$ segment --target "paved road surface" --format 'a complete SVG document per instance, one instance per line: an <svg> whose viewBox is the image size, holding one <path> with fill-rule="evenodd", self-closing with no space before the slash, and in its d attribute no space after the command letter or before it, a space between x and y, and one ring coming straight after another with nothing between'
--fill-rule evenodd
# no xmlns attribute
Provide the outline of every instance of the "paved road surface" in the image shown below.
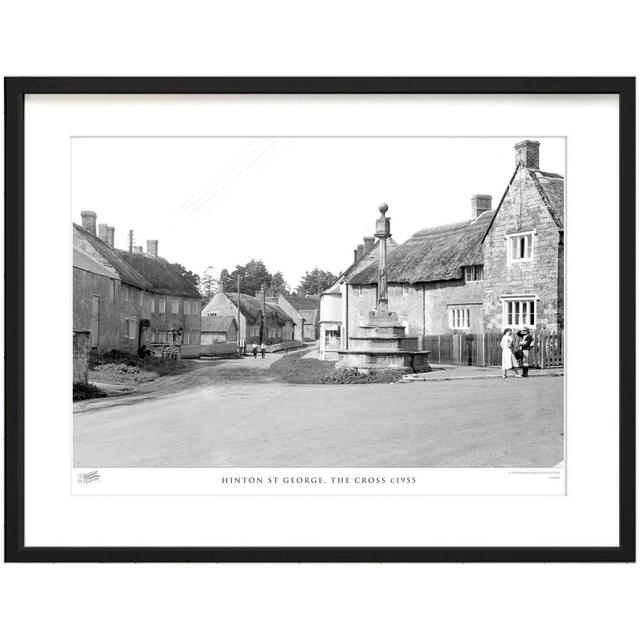
<svg viewBox="0 0 640 640"><path fill-rule="evenodd" d="M269 357L264 361L232 361L216 367L199 367L188 389L172 393L151 393L144 399L124 398L83 405L74 416L74 464L79 467L514 467L551 467L563 460L563 378L465 380L388 385L291 385L273 381L264 376L244 379L244 374L272 363ZM160 384L171 384L170 378Z"/></svg>

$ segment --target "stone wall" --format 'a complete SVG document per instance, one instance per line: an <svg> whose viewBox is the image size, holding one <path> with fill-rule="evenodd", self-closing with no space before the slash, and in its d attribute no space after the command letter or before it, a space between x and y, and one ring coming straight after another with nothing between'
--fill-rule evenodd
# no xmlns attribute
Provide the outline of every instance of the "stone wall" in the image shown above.
<svg viewBox="0 0 640 640"><path fill-rule="evenodd" d="M563 248L560 244L560 231L552 218L533 181L524 168L519 168L510 190L505 198L484 243L485 267L485 294L483 312L485 330L503 330L503 296L536 296L536 328L554 331L563 326L562 310L557 303L563 294ZM508 263L506 234L530 230L535 232L533 248L533 256L531 261Z"/></svg>
<svg viewBox="0 0 640 640"><path fill-rule="evenodd" d="M82 383L86 384L88 380L88 372L90 345L90 331L74 330L73 333L73 383Z"/></svg>
<svg viewBox="0 0 640 640"><path fill-rule="evenodd" d="M483 319L482 314L482 302L485 282L467 282L461 280L421 283L407 286L405 296L402 285L393 283L388 286L389 310L396 313L400 322L405 325L407 335L413 336L422 335L432 335L449 332L449 308L454 307L470 309L470 331L481 331ZM349 332L351 336L362 323L367 321L369 312L375 308L377 287L373 285L362 285L362 296L358 296L359 286L349 285Z"/></svg>
<svg viewBox="0 0 640 640"><path fill-rule="evenodd" d="M120 348L120 312L119 301L120 281L104 276L88 272L78 268L73 268L73 331L92 331L93 301L93 295L99 296L99 319L97 335L93 335L93 341L98 351L102 352L113 349Z"/></svg>

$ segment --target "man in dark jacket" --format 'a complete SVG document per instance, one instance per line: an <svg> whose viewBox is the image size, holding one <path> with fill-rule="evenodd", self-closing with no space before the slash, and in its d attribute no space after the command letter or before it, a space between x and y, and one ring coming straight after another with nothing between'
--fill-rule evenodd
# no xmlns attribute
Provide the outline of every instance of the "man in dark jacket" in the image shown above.
<svg viewBox="0 0 640 640"><path fill-rule="evenodd" d="M521 341L516 356L519 362L519 365L522 369L522 377L528 377L529 359L530 350L534 341L530 331L528 327L524 327L519 331L517 332L517 336L521 338Z"/></svg>

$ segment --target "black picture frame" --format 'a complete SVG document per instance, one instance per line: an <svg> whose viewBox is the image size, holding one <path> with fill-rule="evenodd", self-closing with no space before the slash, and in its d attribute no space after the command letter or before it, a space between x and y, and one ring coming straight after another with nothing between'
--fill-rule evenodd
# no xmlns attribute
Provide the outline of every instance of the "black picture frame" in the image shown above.
<svg viewBox="0 0 640 640"><path fill-rule="evenodd" d="M183 77L26 77L5 79L5 541L5 562L635 562L635 349L635 275L635 78L627 77L332 77L230 77L206 78ZM25 499L24 482L24 255L24 103L26 94L615 94L619 97L620 281L621 304L619 370L620 379L619 398L619 545L614 547L183 547L26 547L24 536Z"/></svg>

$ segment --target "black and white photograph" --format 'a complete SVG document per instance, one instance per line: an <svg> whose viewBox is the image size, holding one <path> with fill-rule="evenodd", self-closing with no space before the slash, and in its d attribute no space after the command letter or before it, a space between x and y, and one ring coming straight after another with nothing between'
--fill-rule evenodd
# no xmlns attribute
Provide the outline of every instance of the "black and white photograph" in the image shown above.
<svg viewBox="0 0 640 640"><path fill-rule="evenodd" d="M505 137L289 137L74 137L71 142L71 188L73 267L73 467L80 469L147 468L358 468L377 469L456 468L562 469L565 461L564 309L566 224L572 213L565 211L566 139L561 136L529 136L525 127L521 136Z"/></svg>

